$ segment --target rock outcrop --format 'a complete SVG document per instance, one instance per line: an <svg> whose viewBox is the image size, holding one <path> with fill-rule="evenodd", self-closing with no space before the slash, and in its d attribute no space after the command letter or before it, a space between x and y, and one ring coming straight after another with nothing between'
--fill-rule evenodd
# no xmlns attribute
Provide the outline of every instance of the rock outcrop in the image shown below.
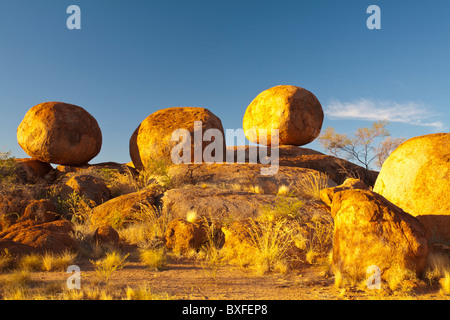
<svg viewBox="0 0 450 320"><path fill-rule="evenodd" d="M16 172L20 180L25 183L35 183L46 178L50 173L54 171L53 167L48 163L43 162L32 158L15 158L14 160L16 164Z"/></svg>
<svg viewBox="0 0 450 320"><path fill-rule="evenodd" d="M369 190L369 189L362 181L358 179L348 178L342 185L330 188L326 188L321 190L320 195L321 200L326 204L331 207L334 194L338 192L350 189L358 189Z"/></svg>
<svg viewBox="0 0 450 320"><path fill-rule="evenodd" d="M277 151L279 155L279 163L280 167L297 167L311 169L327 174L331 179L338 184L342 184L348 177L356 177L364 182L368 186L374 186L378 172L369 170L343 159L328 155L322 153L311 149L293 146L280 146ZM261 163L259 155L260 149L263 148L262 155L270 154L270 150L263 146L237 146L237 147L227 147L228 157L236 163L240 153L242 154L245 163L250 163L250 160ZM256 160L252 159L251 154L256 155Z"/></svg>
<svg viewBox="0 0 450 320"><path fill-rule="evenodd" d="M27 220L15 224L0 233L0 250L7 249L14 254L24 254L33 252L40 253L51 252L60 253L69 250L76 251L78 248L78 244L71 234L73 230L72 224L68 221L62 220L44 223L37 221Z"/></svg>
<svg viewBox="0 0 450 320"><path fill-rule="evenodd" d="M42 199L40 200L34 200L30 202L25 209L23 215L19 221L30 220L46 223L47 222L51 222L60 219L60 217L57 212L58 211L56 207L52 201L47 199Z"/></svg>
<svg viewBox="0 0 450 320"><path fill-rule="evenodd" d="M111 226L115 228L124 226L133 221L139 221L142 217L142 210L152 210L152 208L156 203L157 197L160 195L160 191L154 188L150 188L137 192L126 194L112 199L94 208L91 217L91 222L94 227L100 227L106 225Z"/></svg>
<svg viewBox="0 0 450 320"><path fill-rule="evenodd" d="M118 233L115 229L110 226L105 225L96 229L93 236L94 240L98 243L103 244L116 244L119 242L120 238Z"/></svg>
<svg viewBox="0 0 450 320"><path fill-rule="evenodd" d="M198 216L203 217L217 221L222 221L239 220L249 218L257 218L263 211L264 207L275 205L279 199L277 195L261 194L257 194L249 192L216 188L188 187L190 188L179 188L166 191L161 199L163 203L163 212L170 215L174 218L186 218L187 214L194 211ZM285 201L290 202L299 201L299 198L289 197Z"/></svg>
<svg viewBox="0 0 450 320"><path fill-rule="evenodd" d="M172 166L170 172L173 180L178 181L182 180L187 183L193 184L198 186L205 185L213 187L220 187L240 191L248 191L257 188L259 193L276 195L282 186L288 187L290 193L295 196L304 195L311 190L305 190L313 187L311 184L315 181L321 181L321 187L332 187L338 185L332 180L315 170L297 167L280 166L275 174L271 175L261 175L261 168L266 165L256 164L242 164L234 163L232 164L192 164Z"/></svg>
<svg viewBox="0 0 450 320"><path fill-rule="evenodd" d="M97 206L111 199L112 197L111 192L103 180L99 178L90 175L84 174L78 174L80 175L75 175L68 180L62 188L61 193L62 198L66 199L69 198L72 193L76 193L76 194L85 198L85 199L93 201Z"/></svg>

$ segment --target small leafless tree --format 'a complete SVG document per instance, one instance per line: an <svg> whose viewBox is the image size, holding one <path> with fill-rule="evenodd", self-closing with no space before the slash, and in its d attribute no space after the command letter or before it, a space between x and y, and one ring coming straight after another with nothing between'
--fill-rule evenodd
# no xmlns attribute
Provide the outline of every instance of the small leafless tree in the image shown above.
<svg viewBox="0 0 450 320"><path fill-rule="evenodd" d="M388 121L378 121L373 123L370 128L360 128L356 130L353 137L350 137L345 134L338 134L332 127L328 127L322 135L318 139L321 146L331 154L339 158L344 158L362 166L367 170L370 170L371 163L375 161L375 165L380 167L384 161L397 146L405 140L402 138L392 138L386 128ZM381 139L383 139L376 147L375 143Z"/></svg>

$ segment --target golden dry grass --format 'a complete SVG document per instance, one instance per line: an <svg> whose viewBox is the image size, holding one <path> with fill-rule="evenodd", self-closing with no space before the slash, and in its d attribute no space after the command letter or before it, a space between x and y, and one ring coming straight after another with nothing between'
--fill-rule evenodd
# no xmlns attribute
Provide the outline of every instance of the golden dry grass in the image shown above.
<svg viewBox="0 0 450 320"><path fill-rule="evenodd" d="M153 270L158 270L156 271L164 270L167 266L167 259L166 254L164 248L158 248L156 249L152 248L149 248L145 249L140 249L139 254L139 260L147 267Z"/></svg>
<svg viewBox="0 0 450 320"><path fill-rule="evenodd" d="M93 264L97 274L99 281L104 281L102 282L108 283L112 274L118 270L122 269L126 264L125 260L128 258L129 254L123 255L117 251L110 251L112 252L107 252L105 257L96 261L91 260L92 265Z"/></svg>
<svg viewBox="0 0 450 320"><path fill-rule="evenodd" d="M311 199L320 200L320 191L328 187L329 177L328 175L321 172L314 173L308 172L301 181L301 185L299 191L301 195L307 199Z"/></svg>

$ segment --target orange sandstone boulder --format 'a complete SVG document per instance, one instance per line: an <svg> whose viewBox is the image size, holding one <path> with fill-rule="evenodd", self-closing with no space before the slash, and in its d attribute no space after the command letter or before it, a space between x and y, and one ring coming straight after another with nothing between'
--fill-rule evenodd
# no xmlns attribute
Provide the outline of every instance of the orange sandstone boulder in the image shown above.
<svg viewBox="0 0 450 320"><path fill-rule="evenodd" d="M305 89L299 87L288 85L280 85L261 92L248 106L243 119L243 128L246 136L251 142L270 145L270 139L265 143L261 141L258 130L249 130L252 129L267 129L270 136L270 129L279 129L279 145L294 145L299 146L307 144L313 141L320 133L324 116L321 104L314 94Z"/></svg>
<svg viewBox="0 0 450 320"><path fill-rule="evenodd" d="M47 102L32 107L27 113L17 129L17 136L18 142L25 152L32 157L45 163L51 163L67 165L81 165L86 163L95 157L100 151L102 143L102 134L97 122L94 117L81 107L61 102Z"/></svg>
<svg viewBox="0 0 450 320"><path fill-rule="evenodd" d="M181 140L172 141L172 133L178 129L184 129L189 132L191 141L191 162L194 162L194 121L201 121L202 123L199 150L202 151L213 142L201 139L206 130L211 129L218 129L222 136L221 150L223 154L221 161L225 161L226 151L223 126L220 119L207 109L198 107L174 107L156 111L156 112L150 115L140 124L131 137L129 146L131 159L136 169L148 168L153 160L164 160L168 163L172 163L171 154L173 148L179 144ZM212 156L215 155L213 150Z"/></svg>

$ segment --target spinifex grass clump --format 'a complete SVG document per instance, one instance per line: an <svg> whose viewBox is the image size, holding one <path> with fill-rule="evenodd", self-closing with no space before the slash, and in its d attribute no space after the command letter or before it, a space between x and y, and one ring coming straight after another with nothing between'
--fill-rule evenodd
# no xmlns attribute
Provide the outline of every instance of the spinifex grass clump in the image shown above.
<svg viewBox="0 0 450 320"><path fill-rule="evenodd" d="M125 261L130 254L123 255L117 251L106 252L106 256L102 259L95 261L90 260L94 267L97 275L100 280L108 283L110 279L114 272L121 269L126 265Z"/></svg>
<svg viewBox="0 0 450 320"><path fill-rule="evenodd" d="M76 258L78 254L68 251L66 251L59 254L49 252L45 253L42 257L42 267L41 267L43 271L67 271L68 266L72 265Z"/></svg>
<svg viewBox="0 0 450 320"><path fill-rule="evenodd" d="M283 273L288 269L290 257L287 254L287 252L293 244L292 239L286 227L286 220L278 220L274 222L266 222L260 223L250 233L252 246L255 250L253 252L253 266L258 273L263 274L267 272L277 271Z"/></svg>
<svg viewBox="0 0 450 320"><path fill-rule="evenodd" d="M166 268L167 264L167 259L166 254L164 248L142 248L139 252L139 260L147 267L153 270L157 270L158 271L163 270Z"/></svg>

